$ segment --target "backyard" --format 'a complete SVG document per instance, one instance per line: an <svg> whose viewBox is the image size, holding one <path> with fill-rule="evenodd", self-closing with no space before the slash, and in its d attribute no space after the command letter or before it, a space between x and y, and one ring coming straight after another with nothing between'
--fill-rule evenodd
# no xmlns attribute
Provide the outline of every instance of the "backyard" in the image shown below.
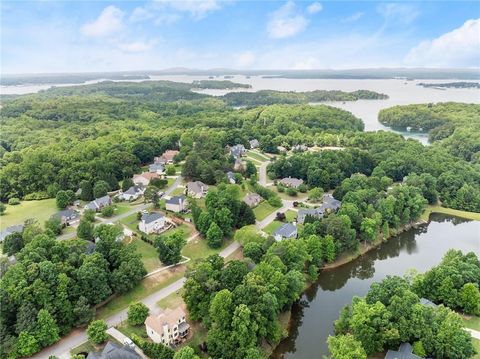
<svg viewBox="0 0 480 359"><path fill-rule="evenodd" d="M5 213L0 218L0 230L3 230L7 227L18 224L23 224L28 219L33 218L37 219L42 226L49 217L60 210L56 206L56 199L46 199L44 200L24 201L17 205L7 205Z"/></svg>
<svg viewBox="0 0 480 359"><path fill-rule="evenodd" d="M262 201L258 206L253 209L253 211L257 220L260 221L262 220L279 208L280 207L274 207L270 205L267 201Z"/></svg>

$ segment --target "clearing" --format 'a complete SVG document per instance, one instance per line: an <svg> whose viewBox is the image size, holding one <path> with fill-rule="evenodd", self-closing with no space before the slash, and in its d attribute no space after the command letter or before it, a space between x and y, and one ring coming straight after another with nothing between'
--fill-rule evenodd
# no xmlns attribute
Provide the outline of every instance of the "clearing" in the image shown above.
<svg viewBox="0 0 480 359"><path fill-rule="evenodd" d="M58 212L59 210L56 206L56 199L46 199L44 200L23 201L18 205L7 205L5 213L0 218L0 230L3 230L7 227L18 224L23 224L27 219L36 218L43 227L44 222L49 219L51 215Z"/></svg>

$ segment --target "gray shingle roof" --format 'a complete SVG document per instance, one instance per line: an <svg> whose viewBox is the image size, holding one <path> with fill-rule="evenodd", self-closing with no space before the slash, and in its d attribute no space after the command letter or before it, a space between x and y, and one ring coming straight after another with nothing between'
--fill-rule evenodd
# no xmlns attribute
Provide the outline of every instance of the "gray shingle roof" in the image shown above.
<svg viewBox="0 0 480 359"><path fill-rule="evenodd" d="M425 298L421 298L420 301L421 304L426 306L437 307L437 305L431 301Z"/></svg>
<svg viewBox="0 0 480 359"><path fill-rule="evenodd" d="M154 163L149 165L149 171L152 172L156 172L158 171L163 172L164 170L164 165L160 163Z"/></svg>
<svg viewBox="0 0 480 359"><path fill-rule="evenodd" d="M185 197L183 196L175 196L168 199L166 200L166 204L172 204L179 205L181 202L185 200Z"/></svg>
<svg viewBox="0 0 480 359"><path fill-rule="evenodd" d="M153 213L143 214L141 220L148 224L149 223L151 223L165 216L158 212L151 212Z"/></svg>
<svg viewBox="0 0 480 359"><path fill-rule="evenodd" d="M4 240L8 235L15 233L22 232L24 228L24 225L22 224L18 224L20 225L13 225L0 232L0 242Z"/></svg>
<svg viewBox="0 0 480 359"><path fill-rule="evenodd" d="M57 217L62 218L64 217L68 219L72 219L79 218L79 213L76 211L72 209L65 209L53 215L53 216Z"/></svg>
<svg viewBox="0 0 480 359"><path fill-rule="evenodd" d="M293 187L295 188L301 185L304 181L301 179L294 178L292 177L287 177L289 178L284 178L280 180L280 183L286 186Z"/></svg>
<svg viewBox="0 0 480 359"><path fill-rule="evenodd" d="M126 346L120 346L109 341L106 345L101 353L90 352L86 359L139 359L142 357L132 349Z"/></svg>
<svg viewBox="0 0 480 359"><path fill-rule="evenodd" d="M95 210L98 208L106 206L110 204L110 198L107 194L106 196L98 198L88 203L86 206L87 209L91 209Z"/></svg>
<svg viewBox="0 0 480 359"><path fill-rule="evenodd" d="M141 192L142 188L141 186L135 185L136 186L131 186L128 190L124 192L124 194L133 195L134 195Z"/></svg>
<svg viewBox="0 0 480 359"><path fill-rule="evenodd" d="M401 344L398 351L394 351L390 350L386 353L385 359L420 359L422 358L412 353L413 349L411 345L408 343L404 343L402 344Z"/></svg>
<svg viewBox="0 0 480 359"><path fill-rule="evenodd" d="M191 182L187 183L187 190L190 191L197 193L203 193L203 191L207 191L209 186L200 181L193 181L195 182Z"/></svg>
<svg viewBox="0 0 480 359"><path fill-rule="evenodd" d="M290 238L295 236L297 229L295 225L291 223L285 223L274 232L274 236L280 236L286 238Z"/></svg>
<svg viewBox="0 0 480 359"><path fill-rule="evenodd" d="M238 144L232 147L231 146L230 152L233 157L237 158L242 156L245 151L245 148L243 144Z"/></svg>

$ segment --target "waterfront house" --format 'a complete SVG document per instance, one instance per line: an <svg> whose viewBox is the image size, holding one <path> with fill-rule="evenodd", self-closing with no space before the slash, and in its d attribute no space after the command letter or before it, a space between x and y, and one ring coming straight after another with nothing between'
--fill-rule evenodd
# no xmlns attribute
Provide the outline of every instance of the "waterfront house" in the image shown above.
<svg viewBox="0 0 480 359"><path fill-rule="evenodd" d="M156 212L146 213L143 214L139 223L139 230L147 234L157 233L165 227L165 218L163 214Z"/></svg>
<svg viewBox="0 0 480 359"><path fill-rule="evenodd" d="M181 339L186 337L188 334L190 326L186 321L186 314L182 308L179 307L173 310L169 309L166 309L156 316L151 315L147 317L145 323L147 335L156 343L160 343L167 345L178 343Z"/></svg>
<svg viewBox="0 0 480 359"><path fill-rule="evenodd" d="M413 349L411 344L407 343L402 343L400 346L398 351L388 350L387 355L386 353L385 359L420 359L422 358L414 354L413 353Z"/></svg>
<svg viewBox="0 0 480 359"><path fill-rule="evenodd" d="M331 194L325 194L323 197L323 201L321 206L317 208L299 209L297 216L297 222L303 224L305 220L306 216L310 215L318 219L322 218L326 213L335 212L341 207L341 201L336 200Z"/></svg>

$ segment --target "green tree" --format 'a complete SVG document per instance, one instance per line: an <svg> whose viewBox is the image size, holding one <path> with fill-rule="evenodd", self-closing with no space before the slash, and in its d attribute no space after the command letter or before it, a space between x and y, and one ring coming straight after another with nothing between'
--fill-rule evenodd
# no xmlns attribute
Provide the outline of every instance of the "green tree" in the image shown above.
<svg viewBox="0 0 480 359"><path fill-rule="evenodd" d="M106 181L100 180L96 182L93 188L93 192L94 198L99 198L107 195L108 192L110 188L109 184Z"/></svg>
<svg viewBox="0 0 480 359"><path fill-rule="evenodd" d="M90 201L94 199L94 194L92 184L90 181L84 180L80 183L81 194L80 195L80 199L84 201Z"/></svg>
<svg viewBox="0 0 480 359"><path fill-rule="evenodd" d="M355 339L350 333L345 335L329 336L327 340L328 345L329 349L332 354L332 358L337 359L366 359L367 355L360 342Z"/></svg>
<svg viewBox="0 0 480 359"><path fill-rule="evenodd" d="M138 303L131 304L129 307L128 312L128 320L131 325L140 325L144 323L149 314L149 308L144 304L140 302L136 302Z"/></svg>
<svg viewBox="0 0 480 359"><path fill-rule="evenodd" d="M323 189L318 187L313 187L308 193L308 200L312 202L316 202L320 201L323 197L324 193Z"/></svg>
<svg viewBox="0 0 480 359"><path fill-rule="evenodd" d="M252 317L252 314L249 308L244 304L240 304L235 309L233 315L231 324L232 330L231 334L232 340L235 344L238 359L239 358L244 357L249 349L256 347L257 341L257 334L258 326L256 322Z"/></svg>
<svg viewBox="0 0 480 359"><path fill-rule="evenodd" d="M183 231L178 231L168 236L158 236L155 240L155 246L158 252L160 260L167 265L176 264L181 261L182 257L181 252L186 243Z"/></svg>
<svg viewBox="0 0 480 359"><path fill-rule="evenodd" d="M66 191L61 190L57 192L56 197L56 204L59 209L64 209L70 204L70 200L69 196Z"/></svg>
<svg viewBox="0 0 480 359"><path fill-rule="evenodd" d="M122 182L122 190L123 192L127 191L130 187L134 186L134 183L132 179L130 178L125 178Z"/></svg>
<svg viewBox="0 0 480 359"><path fill-rule="evenodd" d="M233 298L232 293L227 289L223 289L214 296L209 309L209 313L211 321L213 322L216 328L227 331L230 327L233 313L234 309Z"/></svg>
<svg viewBox="0 0 480 359"><path fill-rule="evenodd" d="M34 354L40 350L40 347L35 337L29 333L24 331L22 331L19 335L17 343L17 350L21 357L28 357Z"/></svg>
<svg viewBox="0 0 480 359"><path fill-rule="evenodd" d="M166 175L168 176L172 176L176 175L176 169L174 165L170 165L166 166Z"/></svg>
<svg viewBox="0 0 480 359"><path fill-rule="evenodd" d="M35 333L35 337L42 348L50 345L56 342L60 339L58 326L56 322L49 312L45 309L41 309L38 313L37 317L37 321Z"/></svg>
<svg viewBox="0 0 480 359"><path fill-rule="evenodd" d="M459 301L461 306L465 312L465 313L473 315L480 315L480 292L478 288L475 284L471 283L464 284L459 293Z"/></svg>
<svg viewBox="0 0 480 359"><path fill-rule="evenodd" d="M62 225L61 220L59 216L51 216L45 223L45 229L50 230L53 234L58 235L62 233Z"/></svg>
<svg viewBox="0 0 480 359"><path fill-rule="evenodd" d="M98 304L107 298L112 292L112 291L109 285L110 278L109 273L109 264L100 253L95 253L84 258L82 265L78 268L77 273L78 286L82 293L88 300L92 304Z"/></svg>
<svg viewBox="0 0 480 359"><path fill-rule="evenodd" d="M87 334L88 338L92 343L97 344L101 344L105 342L108 338L108 333L107 335L106 331L108 328L107 324L102 320L95 320L90 323L87 328Z"/></svg>
<svg viewBox="0 0 480 359"><path fill-rule="evenodd" d="M93 230L94 228L92 223L83 219L81 219L79 225L77 229L77 236L82 239L89 240L93 239Z"/></svg>
<svg viewBox="0 0 480 359"><path fill-rule="evenodd" d="M200 357L199 356L195 354L195 352L192 348L188 346L184 346L177 351L173 357L173 359L200 359Z"/></svg>
<svg viewBox="0 0 480 359"><path fill-rule="evenodd" d="M264 254L264 252L261 244L255 242L251 242L249 243L248 243L244 246L243 251L244 256L249 258L253 260L253 262L258 263L259 263L262 258Z"/></svg>
<svg viewBox="0 0 480 359"><path fill-rule="evenodd" d="M6 207L5 204L0 202L0 216L4 215L6 211Z"/></svg>
<svg viewBox="0 0 480 359"><path fill-rule="evenodd" d="M86 209L88 210L84 210L83 215L83 219L89 222L93 222L95 221L95 217L96 213L95 211L91 209Z"/></svg>
<svg viewBox="0 0 480 359"><path fill-rule="evenodd" d="M114 206L110 205L108 206L104 206L106 207L102 208L101 212L103 216L108 218L109 217L113 216L114 212Z"/></svg>
<svg viewBox="0 0 480 359"><path fill-rule="evenodd" d="M83 326L87 324L94 318L95 314L95 309L88 304L88 299L83 296L80 296L73 309L73 313L75 318L75 326Z"/></svg>
<svg viewBox="0 0 480 359"><path fill-rule="evenodd" d="M15 232L5 237L7 238L4 239L2 250L3 253L9 256L13 255L19 252L24 246L24 242L23 238L22 233L18 232Z"/></svg>
<svg viewBox="0 0 480 359"><path fill-rule="evenodd" d="M324 256L325 261L329 263L333 262L335 260L336 254L334 240L333 236L329 235L326 235L322 240L322 252Z"/></svg>
<svg viewBox="0 0 480 359"><path fill-rule="evenodd" d="M218 225L214 222L212 222L206 234L206 237L208 245L212 248L218 248L222 245L223 241L223 235L222 231Z"/></svg>

